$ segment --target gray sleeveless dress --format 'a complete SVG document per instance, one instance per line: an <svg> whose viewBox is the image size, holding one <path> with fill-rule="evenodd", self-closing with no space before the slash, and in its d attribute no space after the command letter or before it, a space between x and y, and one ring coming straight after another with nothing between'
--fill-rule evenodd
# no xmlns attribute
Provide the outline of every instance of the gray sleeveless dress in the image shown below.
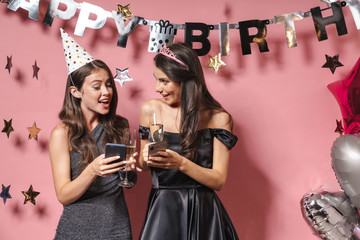
<svg viewBox="0 0 360 240"><path fill-rule="evenodd" d="M55 240L111 240L115 239L120 240L128 240L132 239L129 217L127 208L124 197L123 189L116 184L120 181L119 173L115 173L105 178L98 177L90 186L83 196L73 203L65 206L56 230ZM79 163L81 156L78 152L70 151L71 165L71 180L75 179L80 174L79 169ZM91 133L96 141L100 154L103 154L102 143L104 135L104 131L99 123Z"/></svg>

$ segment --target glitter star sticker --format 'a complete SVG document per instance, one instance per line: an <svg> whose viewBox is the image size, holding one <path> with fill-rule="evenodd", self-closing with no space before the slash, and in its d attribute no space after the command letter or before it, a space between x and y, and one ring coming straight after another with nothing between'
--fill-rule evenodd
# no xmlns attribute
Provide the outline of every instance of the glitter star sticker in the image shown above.
<svg viewBox="0 0 360 240"><path fill-rule="evenodd" d="M124 69L125 70L121 70L117 68L116 69L116 76L115 74L114 80L120 83L121 87L123 86L126 81L132 81L133 79L128 76L128 70L129 72L128 68Z"/></svg>
<svg viewBox="0 0 360 240"><path fill-rule="evenodd" d="M122 5L118 4L117 3L118 8L118 12L121 12L123 18L128 18L133 17L133 15L130 11L130 4L127 5L123 7Z"/></svg>
<svg viewBox="0 0 360 240"><path fill-rule="evenodd" d="M225 66L226 64L221 59L221 53L219 53L219 54L213 57L211 56L209 56L210 61L208 65L206 66L209 68L213 68L216 74L221 66Z"/></svg>
<svg viewBox="0 0 360 240"><path fill-rule="evenodd" d="M15 130L13 129L12 124L12 119L9 120L11 121L6 121L4 118L4 129L3 127L2 132L5 132L6 133L8 138L9 138L11 132Z"/></svg>
<svg viewBox="0 0 360 240"><path fill-rule="evenodd" d="M12 185L10 185L6 187L2 184L2 192L0 193L0 197L3 198L4 206L5 204L7 199L10 198L10 199L12 198L9 192L10 190L10 186Z"/></svg>
<svg viewBox="0 0 360 240"><path fill-rule="evenodd" d="M29 191L22 191L22 192L25 197L24 204L28 203L29 202L34 203L32 204L36 205L35 200L35 198L41 193L39 192L34 191L32 186L31 184L28 190Z"/></svg>
<svg viewBox="0 0 360 240"><path fill-rule="evenodd" d="M343 134L344 130L343 126L342 125L342 121L340 120L341 121L336 120L337 127L336 128L334 132L338 132L341 136Z"/></svg>
<svg viewBox="0 0 360 240"><path fill-rule="evenodd" d="M38 73L40 69L37 65L37 63L35 59L35 63L36 64L32 65L33 69L33 79L35 76L38 80Z"/></svg>
<svg viewBox="0 0 360 240"><path fill-rule="evenodd" d="M8 69L9 75L11 70L11 69L13 65L12 64L12 54L9 58L7 55L7 63L5 69Z"/></svg>
<svg viewBox="0 0 360 240"><path fill-rule="evenodd" d="M336 55L332 57L325 54L326 58L326 63L321 67L324 68L329 68L331 71L333 75L337 67L339 67L343 66L343 64L339 62L339 54Z"/></svg>
<svg viewBox="0 0 360 240"><path fill-rule="evenodd" d="M37 134L42 130L39 128L37 128L36 123L35 121L32 126L33 127L27 127L27 129L29 132L29 134L28 139L32 139L32 138L36 140L37 141L38 141L38 137Z"/></svg>

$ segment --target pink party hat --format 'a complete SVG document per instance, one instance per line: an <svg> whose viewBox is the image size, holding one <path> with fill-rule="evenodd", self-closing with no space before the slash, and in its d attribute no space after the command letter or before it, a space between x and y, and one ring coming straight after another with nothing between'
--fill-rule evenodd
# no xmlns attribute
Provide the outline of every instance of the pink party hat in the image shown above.
<svg viewBox="0 0 360 240"><path fill-rule="evenodd" d="M61 28L60 29L63 44L64 52L65 57L68 71L68 74L70 74L74 71L92 61L95 60L88 52L84 49L68 34Z"/></svg>

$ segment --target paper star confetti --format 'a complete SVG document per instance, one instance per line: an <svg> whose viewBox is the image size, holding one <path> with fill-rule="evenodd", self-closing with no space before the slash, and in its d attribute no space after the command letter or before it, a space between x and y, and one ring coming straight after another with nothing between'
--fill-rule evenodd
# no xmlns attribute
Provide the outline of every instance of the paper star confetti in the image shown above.
<svg viewBox="0 0 360 240"><path fill-rule="evenodd" d="M116 69L116 76L115 74L114 80L120 83L121 87L123 86L126 81L132 81L133 79L128 76L128 70L129 72L128 68L124 69L125 70L121 70L117 68Z"/></svg>
<svg viewBox="0 0 360 240"><path fill-rule="evenodd" d="M338 121L337 119L336 122L337 126L334 132L338 132L341 136L343 134L344 130L343 126L342 125L342 120Z"/></svg>
<svg viewBox="0 0 360 240"><path fill-rule="evenodd" d="M6 121L4 118L4 125L5 125L3 129L2 128L2 132L5 132L6 133L8 138L9 138L11 132L15 130L13 129L12 124L12 119L9 120L11 121Z"/></svg>
<svg viewBox="0 0 360 240"><path fill-rule="evenodd" d="M118 8L118 12L121 12L123 18L128 18L133 17L133 15L130 11L130 4L129 4L124 7L122 5L118 4L117 3Z"/></svg>
<svg viewBox="0 0 360 240"><path fill-rule="evenodd" d="M29 191L22 191L22 192L25 197L24 204L28 203L29 202L34 203L32 204L36 205L35 200L35 198L41 193L39 192L34 191L32 186L31 184L28 190Z"/></svg>
<svg viewBox="0 0 360 240"><path fill-rule="evenodd" d="M221 59L221 53L219 53L219 54L213 57L211 55L210 58L209 56L210 62L207 66L209 68L213 68L216 74L221 66L225 66L226 64Z"/></svg>
<svg viewBox="0 0 360 240"><path fill-rule="evenodd" d="M2 184L2 192L0 193L0 197L3 198L4 206L5 204L7 199L10 198L10 199L12 198L9 192L10 190L10 185L6 187Z"/></svg>
<svg viewBox="0 0 360 240"><path fill-rule="evenodd" d="M36 64L32 65L33 69L33 79L35 76L38 80L38 73L40 69L37 65L37 63L35 59L35 63Z"/></svg>
<svg viewBox="0 0 360 240"><path fill-rule="evenodd" d="M7 63L5 69L8 69L9 75L11 70L11 69L13 65L12 64L12 54L9 58L7 55Z"/></svg>
<svg viewBox="0 0 360 240"><path fill-rule="evenodd" d="M339 59L339 54L338 54L333 57L331 57L325 54L326 58L326 63L321 67L324 68L329 68L331 71L333 75L337 67L340 67L344 65L338 61Z"/></svg>
<svg viewBox="0 0 360 240"><path fill-rule="evenodd" d="M38 141L38 137L37 135L41 130L41 129L36 127L36 122L34 122L32 126L33 127L27 127L27 129L29 132L29 134L28 139L32 139L32 138L36 140L37 141Z"/></svg>

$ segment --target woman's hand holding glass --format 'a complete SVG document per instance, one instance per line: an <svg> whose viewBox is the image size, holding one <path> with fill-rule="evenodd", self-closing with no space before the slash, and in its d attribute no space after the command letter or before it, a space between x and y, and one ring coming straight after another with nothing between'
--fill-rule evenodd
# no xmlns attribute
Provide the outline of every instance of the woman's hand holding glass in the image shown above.
<svg viewBox="0 0 360 240"><path fill-rule="evenodd" d="M125 171L125 175L124 179L121 180L118 185L122 187L130 188L134 186L136 184L133 182L129 181L128 176L128 171L134 170L136 161L134 157L136 156L136 137L137 133L136 129L124 129L125 139L127 139L126 150L126 163L127 165L124 170Z"/></svg>
<svg viewBox="0 0 360 240"><path fill-rule="evenodd" d="M160 111L154 111L149 114L149 125L151 137L154 142L162 142L164 137L163 123L161 113Z"/></svg>

